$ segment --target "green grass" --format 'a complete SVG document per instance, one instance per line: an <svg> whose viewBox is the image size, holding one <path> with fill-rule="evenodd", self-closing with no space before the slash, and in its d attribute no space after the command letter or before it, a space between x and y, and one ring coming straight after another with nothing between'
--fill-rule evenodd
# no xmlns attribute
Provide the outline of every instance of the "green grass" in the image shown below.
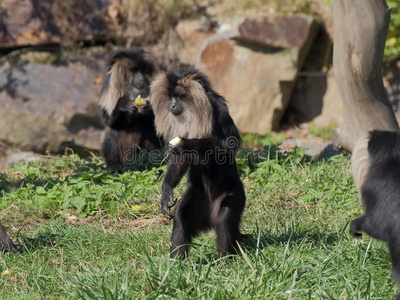
<svg viewBox="0 0 400 300"><path fill-rule="evenodd" d="M285 140L285 134L282 132L273 132L269 130L267 130L266 134L262 136L257 134L244 134L242 137L242 141L245 147L248 147L252 149L257 148L261 148L269 144L276 144L280 143Z"/></svg>
<svg viewBox="0 0 400 300"><path fill-rule="evenodd" d="M351 238L348 233L348 221L362 213L349 168L349 157L343 154L324 161L312 161L300 148L285 156L271 149L258 155L250 154L241 158L239 164L246 190L247 202L242 224L242 232L248 235L241 244L242 254L233 258L218 259L212 231L195 239L188 260L180 261L169 260L168 251L172 222L161 217L159 210L160 189L165 167L127 173L120 175L107 172L98 157L89 163L73 155L55 158L45 162L19 165L0 175L0 218L13 237L23 244L22 252L14 254L0 254L0 272L8 269L13 273L0 278L0 299L267 299L392 299L398 290L390 276L390 263L387 249L384 244L365 237L361 241ZM178 188L177 195L185 188L183 182ZM12 227L22 230L19 236Z"/></svg>

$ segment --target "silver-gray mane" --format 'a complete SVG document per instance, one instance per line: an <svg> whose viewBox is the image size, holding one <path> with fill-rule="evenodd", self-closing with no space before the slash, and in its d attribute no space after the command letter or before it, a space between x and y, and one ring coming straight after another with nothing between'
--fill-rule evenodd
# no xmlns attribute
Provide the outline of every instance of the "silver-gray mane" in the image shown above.
<svg viewBox="0 0 400 300"><path fill-rule="evenodd" d="M187 96L187 101L184 101L184 110L182 114L178 116L173 115L170 111L170 101L168 91L170 84L165 72L157 76L151 85L150 100L155 116L155 125L157 134L163 136L166 142L176 137L195 139L209 138L212 134L213 124L213 116L211 104L201 84L193 79L194 73L178 80L175 90L179 91Z"/></svg>

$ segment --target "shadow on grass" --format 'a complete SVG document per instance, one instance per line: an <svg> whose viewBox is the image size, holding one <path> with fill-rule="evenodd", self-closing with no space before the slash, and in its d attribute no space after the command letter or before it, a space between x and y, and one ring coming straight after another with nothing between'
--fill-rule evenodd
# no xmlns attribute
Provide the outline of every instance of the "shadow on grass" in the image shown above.
<svg viewBox="0 0 400 300"><path fill-rule="evenodd" d="M343 237L343 233L328 233L318 232L298 231L288 230L287 232L277 235L269 235L261 233L260 235L248 234L242 234L238 242L239 242L240 247L245 253L253 255L258 251L274 246L278 246L284 248L287 243L291 247L295 247L304 244L313 244L317 245L322 243L325 245L333 245ZM196 259L196 263L203 264L207 264L211 262L222 262L225 258L219 259L216 250L209 248ZM237 255L228 255L229 259L242 256L240 248L237 251ZM194 242L191 247L196 246L196 242Z"/></svg>
<svg viewBox="0 0 400 300"><path fill-rule="evenodd" d="M33 238L25 237L21 238L23 243L22 243L20 248L24 251L31 251L40 248L54 246L54 245L58 239L62 238L62 236L48 232L46 232L40 234Z"/></svg>
<svg viewBox="0 0 400 300"><path fill-rule="evenodd" d="M21 235L17 236L16 240L13 241L15 245L15 249L8 251L2 247L1 250L2 253L10 253L14 254L18 253L21 254L31 252L38 249L48 247L53 247L58 239L59 240L62 236L48 232L40 234L33 238L28 237Z"/></svg>
<svg viewBox="0 0 400 300"><path fill-rule="evenodd" d="M13 180L9 180L6 175L7 174L0 174L0 195L2 193L1 192L6 193L10 192L14 189L17 188L26 187L27 184L31 184L35 187L42 187L46 189L51 189L55 185L63 181L59 179L61 178L54 177L50 177L43 179L36 179L28 178Z"/></svg>
<svg viewBox="0 0 400 300"><path fill-rule="evenodd" d="M123 166L109 167L102 163L86 163L81 166L73 171L69 178L71 179L79 177L83 177L85 179L89 179L93 180L96 184L102 184L105 179L112 179L117 180L120 175L126 172L130 172L139 171L139 172L152 170L154 168L158 168L167 163L164 153L158 153L157 151L158 155L155 159L150 153L145 153L137 159L126 163ZM160 177L164 171L160 170L155 174Z"/></svg>
<svg viewBox="0 0 400 300"><path fill-rule="evenodd" d="M323 149L319 155L313 156L306 154L307 148L295 147L288 151L283 151L279 149L279 145L267 145L262 149L257 150L251 149L240 149L237 155L237 162L240 175L247 175L256 171L260 168L260 163L270 161L278 165L289 166L294 164L299 165L315 165L325 163L330 159L340 155L345 152L335 149L331 143Z"/></svg>
<svg viewBox="0 0 400 300"><path fill-rule="evenodd" d="M147 162L143 164L137 163L133 163L123 168L107 168L104 164L94 163L85 163L80 166L69 174L63 178L56 177L38 178L32 178L26 177L22 179L9 179L6 174L0 174L0 199L1 197L1 193L8 193L18 188L22 188L31 185L35 189L41 186L46 191L50 190L58 184L66 182L67 183L72 180L77 179L90 180L99 185L108 184L107 179L117 180L122 173L129 171L143 171L150 170L155 167L160 167L160 164L156 164L151 162ZM163 171L159 170L156 174L158 178L162 175Z"/></svg>
<svg viewBox="0 0 400 300"><path fill-rule="evenodd" d="M167 157L167 153L162 150L154 150L150 152L144 151L146 150L142 150L136 153L131 156L128 155L126 161L125 159L121 166L109 167L102 166L109 172L119 174L128 171L143 171L150 170L154 168L158 168L163 165L167 164L168 159Z"/></svg>
<svg viewBox="0 0 400 300"><path fill-rule="evenodd" d="M332 245L339 241L340 237L339 233L330 233L316 232L298 231L288 230L287 232L279 235L264 235L262 234L258 236L251 235L249 234L243 235L239 242L240 246L247 251L251 252L255 252L257 249L261 250L269 246L281 246L288 243L292 246L297 246L304 243L308 243L317 244L322 243L326 245Z"/></svg>

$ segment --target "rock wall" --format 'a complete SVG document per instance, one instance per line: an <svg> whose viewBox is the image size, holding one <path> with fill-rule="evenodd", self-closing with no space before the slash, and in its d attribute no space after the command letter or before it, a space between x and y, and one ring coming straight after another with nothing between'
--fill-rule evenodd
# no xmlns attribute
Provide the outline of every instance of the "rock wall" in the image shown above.
<svg viewBox="0 0 400 300"><path fill-rule="evenodd" d="M182 52L186 62L194 65L209 76L216 91L226 97L233 118L242 133L255 133L263 135L270 129L276 130L280 128L282 119L291 99L296 82L298 72L302 67L307 57L311 46L319 30L318 24L310 16L295 16L267 15L260 18L253 19L247 18L236 18L222 19L215 23L206 25L197 21L187 21L179 23L177 30L183 42L183 48Z"/></svg>
<svg viewBox="0 0 400 300"><path fill-rule="evenodd" d="M282 15L264 10L252 14L242 13L219 15L213 9L222 2L213 0L195 2L179 1L180 6L171 9L164 5L169 1L91 0L42 0L1 0L0 8L0 168L4 157L16 150L59 153L68 147L83 155L89 150L99 152L106 131L101 123L97 103L111 47L94 48L89 46L106 43L139 46L153 53L160 65L161 69L176 66L194 66L209 75L215 90L227 99L230 111L241 132L264 135L271 130L277 130L301 123L312 121L319 126L330 126L341 122L342 107L334 76L330 71L332 42L330 9L314 0L309 1L323 13L322 21L306 15ZM396 66L388 76L387 84L390 98L396 109L400 107L398 97L400 72ZM27 60L23 57L49 46L55 59L43 61ZM68 47L78 44L87 46L72 51ZM30 155L11 156L13 160ZM193 19L181 19L190 15Z"/></svg>
<svg viewBox="0 0 400 300"><path fill-rule="evenodd" d="M82 155L89 155L89 151L99 153L105 134L105 129L101 121L99 108L97 104L102 82L102 77L106 69L106 63L107 52L99 55L71 58L55 64L41 64L25 63L21 61L11 65L7 64L0 67L0 119L0 141L2 142L3 152L11 153L4 148L10 148L22 151L33 151L37 153L62 153L67 147Z"/></svg>
<svg viewBox="0 0 400 300"><path fill-rule="evenodd" d="M2 0L0 4L0 47L4 48L9 47L13 48L16 47L47 44L53 44L81 40L87 41L94 40L106 40L112 38L113 28L113 23L110 15L107 13L112 3L112 0L86 0L82 1L74 0L61 1L57 0Z"/></svg>

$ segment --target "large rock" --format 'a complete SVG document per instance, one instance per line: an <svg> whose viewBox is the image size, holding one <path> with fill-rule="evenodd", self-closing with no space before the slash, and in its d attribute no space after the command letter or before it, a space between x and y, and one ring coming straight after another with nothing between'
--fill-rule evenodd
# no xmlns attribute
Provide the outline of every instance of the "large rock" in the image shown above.
<svg viewBox="0 0 400 300"><path fill-rule="evenodd" d="M50 119L60 124L69 125L72 118L78 114L83 114L98 120L98 114L97 103L101 87L101 77L105 71L97 71L79 62L56 65L48 65L32 64L7 66L0 68L0 107L5 109L10 108L16 108L34 114L40 115ZM95 80L100 77L100 82Z"/></svg>
<svg viewBox="0 0 400 300"><path fill-rule="evenodd" d="M179 1L179 7L172 12L169 6L175 2L171 1L97 0L0 0L0 48L8 48L54 44L61 44L74 47L79 40L90 43L97 42L110 42L128 46L152 44L160 40L161 35L168 30L173 28L177 21L186 15L195 14L198 8L189 1Z"/></svg>
<svg viewBox="0 0 400 300"><path fill-rule="evenodd" d="M0 112L0 141L24 151L33 151L39 153L44 153L47 151L54 153L58 153L74 140L65 127L54 122L45 117L11 108L5 109L3 108Z"/></svg>
<svg viewBox="0 0 400 300"><path fill-rule="evenodd" d="M229 36L230 38L245 44L251 44L258 45L262 47L266 47L265 52L287 49L293 49L298 51L298 58L295 63L298 69L301 69L310 47L316 36L319 29L318 25L311 16L299 15L288 16L273 14L268 14L263 17L257 18L236 18L228 19L222 22L218 32L221 35Z"/></svg>
<svg viewBox="0 0 400 300"><path fill-rule="evenodd" d="M15 149L26 151L42 152L49 151L55 153L63 151L66 146L83 155L89 155L85 149L97 152L101 149L101 144L104 138L104 127L101 121L99 108L97 104L102 82L101 78L105 72L105 60L99 57L91 58L76 57L57 65L25 64L21 63L0 68L0 85L0 105L1 109L0 132L0 140Z"/></svg>
<svg viewBox="0 0 400 300"><path fill-rule="evenodd" d="M259 44L263 44L276 47L289 48L301 48L307 39L310 30L309 26L313 23L309 21L311 17L293 16L280 16L268 15L261 20L251 19L245 19L243 23L240 24L238 29L240 34L237 38L246 42L251 42Z"/></svg>
<svg viewBox="0 0 400 300"><path fill-rule="evenodd" d="M14 153L15 152L14 149L5 143L1 141L0 142L0 171L4 170L8 164L8 157Z"/></svg>
<svg viewBox="0 0 400 300"><path fill-rule="evenodd" d="M236 44L234 41L223 38L210 41L202 54L200 68L209 75L215 89L227 99L230 112L236 124L242 133L252 133L265 134L270 128L278 128L282 116L289 101L297 69L293 67L293 62L297 57L297 53L289 50L266 54L262 51L254 51L254 49Z"/></svg>
<svg viewBox="0 0 400 300"><path fill-rule="evenodd" d="M31 45L49 44L82 40L86 41L97 40L106 40L112 37L111 19L107 12L113 0L88 0L84 1L74 0L69 1L47 0L31 1L33 0L2 0L0 4L0 47L15 47Z"/></svg>
<svg viewBox="0 0 400 300"><path fill-rule="evenodd" d="M338 126L341 124L343 117L343 106L340 94L337 86L336 79L332 76L328 76L326 79L326 89L324 94L322 98L322 109L320 114L313 119L313 123L320 127L327 127Z"/></svg>
<svg viewBox="0 0 400 300"><path fill-rule="evenodd" d="M74 136L74 145L75 145L77 149L78 147L83 149L83 151L91 150L91 151L95 150L99 151L101 148L102 143L104 140L106 134L106 130L103 130L97 129L93 127L88 127L90 128L83 129L78 131ZM85 156L89 153L85 153L87 154L83 156Z"/></svg>
<svg viewBox="0 0 400 300"><path fill-rule="evenodd" d="M24 162L34 162L41 161L45 160L45 158L33 152L16 152L18 153L13 153L7 157L6 166L10 167L16 164L18 164ZM1 169L1 164L0 166L0 171Z"/></svg>
<svg viewBox="0 0 400 300"><path fill-rule="evenodd" d="M224 21L218 29L218 33L205 41L199 60L198 67L203 71L208 74L216 91L226 97L231 114L241 132L246 133L252 133L265 134L268 129L278 129L282 118L290 99L298 71L301 67L309 50L312 41L315 37L317 29L311 17L297 17L267 16L265 18L254 20L255 19L238 18ZM300 38L294 38L290 30L296 27L296 31L301 33Z"/></svg>
<svg viewBox="0 0 400 300"><path fill-rule="evenodd" d="M343 106L335 78L331 75L327 74L328 75L312 76L305 76L298 79L288 110L285 117L285 124L292 125L296 125L300 123L313 121L311 122L320 127L332 127L340 125L343 117Z"/></svg>
<svg viewBox="0 0 400 300"><path fill-rule="evenodd" d="M181 63L189 65L196 65L198 60L199 52L205 40L215 34L215 22L211 22L206 19L198 19L194 20L186 20L179 22L176 28L176 32L178 35L178 40L175 44L174 51L177 51L179 54L179 59Z"/></svg>
<svg viewBox="0 0 400 300"><path fill-rule="evenodd" d="M331 53L332 45L331 41L327 33L323 30L321 30L315 40L300 72L287 110L284 117L283 125L297 125L301 123L313 121L318 126L324 127L328 126L332 127L340 124L343 114L343 109L340 95L336 83L335 79L332 74L326 71Z"/></svg>

